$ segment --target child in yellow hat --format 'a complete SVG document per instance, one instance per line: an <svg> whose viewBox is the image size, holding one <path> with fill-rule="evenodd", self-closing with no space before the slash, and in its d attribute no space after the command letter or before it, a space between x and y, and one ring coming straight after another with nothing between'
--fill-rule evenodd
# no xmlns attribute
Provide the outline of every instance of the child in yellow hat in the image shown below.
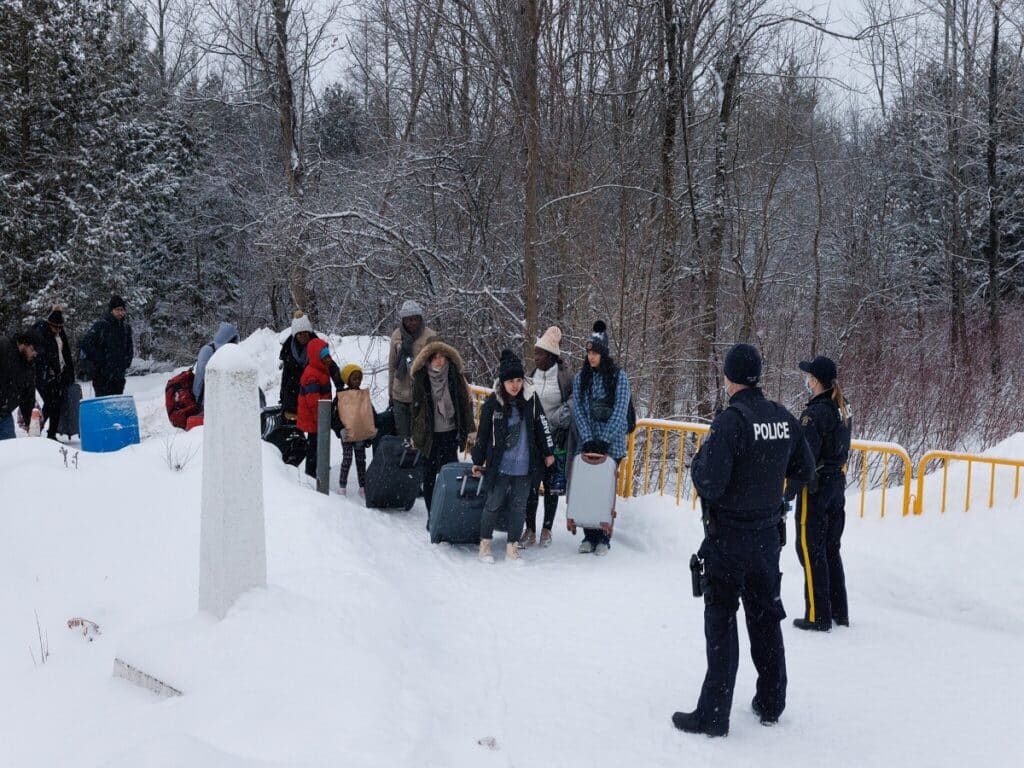
<svg viewBox="0 0 1024 768"><path fill-rule="evenodd" d="M339 484L339 493L347 496L347 488L348 478L353 460L355 460L360 497L365 498L366 450L369 441L365 440L358 441L342 441L343 459L340 471ZM361 388L363 376L362 368L358 364L350 363L341 369L341 378L347 390L357 390Z"/></svg>

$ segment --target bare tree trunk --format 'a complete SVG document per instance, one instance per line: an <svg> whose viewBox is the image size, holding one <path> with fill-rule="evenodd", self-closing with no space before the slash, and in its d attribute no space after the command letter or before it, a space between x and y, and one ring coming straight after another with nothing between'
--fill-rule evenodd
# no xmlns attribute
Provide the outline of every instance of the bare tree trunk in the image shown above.
<svg viewBox="0 0 1024 768"><path fill-rule="evenodd" d="M950 345L952 360L955 367L966 350L966 326L965 319L962 254L964 238L961 204L962 181L960 164L961 138L960 134L959 43L957 28L957 0L946 0L945 11L945 44L944 59L946 78L946 173L947 193L946 251L950 296Z"/></svg>
<svg viewBox="0 0 1024 768"><path fill-rule="evenodd" d="M526 356L530 355L537 332L539 310L538 293L539 289L536 252L539 229L538 222L540 162L540 122L537 75L539 24L538 0L523 0L519 6L518 21L519 49L522 63L521 107L525 157L523 255L525 323L523 349Z"/></svg>
<svg viewBox="0 0 1024 768"><path fill-rule="evenodd" d="M274 28L274 64L276 69L279 134L279 151L288 193L301 209L305 170L302 162L297 125L294 88L289 63L289 34L288 27L290 12L288 0L272 0ZM307 272L301 245L297 242L287 257L288 267L289 290L296 307L303 310L316 322L315 300L307 285Z"/></svg>
<svg viewBox="0 0 1024 768"><path fill-rule="evenodd" d="M812 138L811 149L814 175L816 199L816 223L812 243L812 256L814 267L814 291L812 303L812 319L811 352L812 357L818 354L818 348L820 339L821 317L822 271L820 248L820 242L823 226L824 215L823 194L823 186L820 172L820 168L814 136L814 128L812 124Z"/></svg>
<svg viewBox="0 0 1024 768"><path fill-rule="evenodd" d="M994 379L999 379L1002 371L1001 349L999 264L1000 250L1000 213L997 195L997 173L998 129L997 122L999 87L998 58L1001 0L995 0L993 9L992 32L988 85L988 130L986 156L988 213L988 238L986 248L986 256L988 264L988 301L989 329L991 349L990 356L991 371Z"/></svg>
<svg viewBox="0 0 1024 768"><path fill-rule="evenodd" d="M722 98L717 123L714 153L714 169L712 211L706 247L703 256L703 280L697 354L696 404L700 415L708 418L714 410L714 396L710 384L713 380L714 345L717 337L719 288L721 276L721 255L724 242L726 209L725 204L727 177L727 154L729 131L741 61L741 56L737 51L728 60L728 68L723 79Z"/></svg>
<svg viewBox="0 0 1024 768"><path fill-rule="evenodd" d="M662 222L660 280L659 291L660 297L660 349L666 360L675 360L678 337L675 318L678 234L678 217L674 200L675 190L676 134L681 102L681 93L677 44L678 26L675 14L675 0L662 0L663 64L667 76L664 84L663 111L663 131L661 152ZM659 369L654 407L657 413L674 414L677 373L672 365L662 364Z"/></svg>

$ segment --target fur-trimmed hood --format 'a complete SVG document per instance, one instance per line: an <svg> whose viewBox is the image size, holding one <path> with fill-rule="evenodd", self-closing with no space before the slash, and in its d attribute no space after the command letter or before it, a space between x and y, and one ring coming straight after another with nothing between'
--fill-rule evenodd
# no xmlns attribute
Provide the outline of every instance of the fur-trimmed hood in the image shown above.
<svg viewBox="0 0 1024 768"><path fill-rule="evenodd" d="M414 376L422 369L428 365L429 361L436 353L440 352L444 354L454 366L456 373L462 376L464 368L464 362L459 352L449 345L437 338L433 338L427 343L415 358L412 365L411 372Z"/></svg>

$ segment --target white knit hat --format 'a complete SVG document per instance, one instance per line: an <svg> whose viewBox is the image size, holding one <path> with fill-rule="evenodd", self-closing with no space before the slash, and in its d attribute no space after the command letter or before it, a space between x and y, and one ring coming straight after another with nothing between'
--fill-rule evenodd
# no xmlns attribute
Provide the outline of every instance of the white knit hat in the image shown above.
<svg viewBox="0 0 1024 768"><path fill-rule="evenodd" d="M300 311L295 311L291 325L291 332L293 336L298 333L303 332L307 332L313 335L313 327L307 315Z"/></svg>
<svg viewBox="0 0 1024 768"><path fill-rule="evenodd" d="M560 358L562 355L560 348L560 342L563 334L557 326L550 326L544 333L535 343L535 347L542 349Z"/></svg>
<svg viewBox="0 0 1024 768"><path fill-rule="evenodd" d="M422 317L424 313L422 306L414 300L406 300L401 307L399 311L399 318L403 320L412 317L418 316Z"/></svg>

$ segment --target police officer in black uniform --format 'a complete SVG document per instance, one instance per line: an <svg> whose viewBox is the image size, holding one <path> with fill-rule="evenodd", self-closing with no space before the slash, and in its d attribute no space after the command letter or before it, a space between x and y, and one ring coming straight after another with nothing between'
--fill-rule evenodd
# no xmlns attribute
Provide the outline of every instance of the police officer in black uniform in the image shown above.
<svg viewBox="0 0 1024 768"><path fill-rule="evenodd" d="M786 616L781 600L779 560L784 534L784 480L802 487L812 476L813 463L796 419L785 407L766 399L758 386L763 365L757 349L742 343L729 350L723 365L730 405L714 419L708 436L693 461L691 473L704 510L705 537L698 554L703 563L706 647L708 668L695 712L676 712L671 719L678 730L724 737L728 731L739 653L736 616L740 599L743 603L751 652L758 676L752 707L764 726L776 723L784 708L787 679L781 622Z"/></svg>
<svg viewBox="0 0 1024 768"><path fill-rule="evenodd" d="M799 367L807 376L805 387L812 396L801 416L800 421L804 436L815 460L816 478L800 494L795 518L797 554L805 573L805 615L793 622L801 630L829 631L834 623L849 627L849 615L844 573L840 552L840 542L845 523L845 497L846 481L844 469L848 459L851 440L851 414L838 384L836 363L828 357L818 356L812 360L800 362Z"/></svg>

